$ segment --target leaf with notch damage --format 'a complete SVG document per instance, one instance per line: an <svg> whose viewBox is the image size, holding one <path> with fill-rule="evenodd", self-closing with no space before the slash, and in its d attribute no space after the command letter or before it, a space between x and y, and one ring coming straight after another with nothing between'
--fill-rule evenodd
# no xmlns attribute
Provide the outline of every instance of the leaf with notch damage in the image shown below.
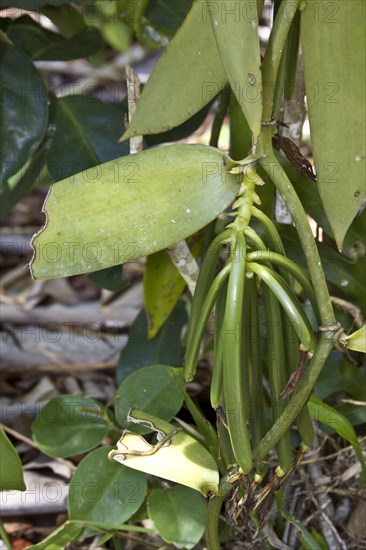
<svg viewBox="0 0 366 550"><path fill-rule="evenodd" d="M201 229L211 221L234 200L241 177L228 172L235 164L227 155L212 147L197 145L179 144L150 150L130 156L126 156L91 168L53 185L43 207L47 222L33 238L34 255L30 265L32 276L36 279L56 278L95 271L136 259L163 249Z"/></svg>

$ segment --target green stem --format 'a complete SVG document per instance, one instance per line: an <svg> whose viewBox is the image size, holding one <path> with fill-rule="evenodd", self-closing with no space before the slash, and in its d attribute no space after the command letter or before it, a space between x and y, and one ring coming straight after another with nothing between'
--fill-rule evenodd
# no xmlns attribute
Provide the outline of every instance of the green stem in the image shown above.
<svg viewBox="0 0 366 550"><path fill-rule="evenodd" d="M195 324L195 329L191 335L187 343L186 360L184 371L185 378L187 382L191 381L195 375L200 347L200 345L207 322L212 309L214 305L219 291L229 275L231 267L231 263L227 263L224 267L218 274L214 280L203 303Z"/></svg>
<svg viewBox="0 0 366 550"><path fill-rule="evenodd" d="M191 309L187 334L187 350L193 336L196 331L196 326L201 314L202 307L213 280L221 248L223 241L229 237L231 233L230 229L227 229L213 240L207 250L200 268Z"/></svg>
<svg viewBox="0 0 366 550"><path fill-rule="evenodd" d="M278 266L282 267L294 276L294 277L298 282L309 299L316 315L320 322L320 314L313 287L309 278L297 264L284 256L275 252L269 251L264 251L260 250L249 253L247 259L251 262L255 262L259 261L270 262ZM284 279L287 283L288 280Z"/></svg>
<svg viewBox="0 0 366 550"><path fill-rule="evenodd" d="M300 3L300 0L283 0L280 6L279 11L276 17L264 57L262 67L263 104L262 121L270 121L272 116L273 108L273 100L278 71L282 55L291 25L293 19Z"/></svg>
<svg viewBox="0 0 366 550"><path fill-rule="evenodd" d="M274 155L272 150L271 137L268 128L264 128L262 132L265 155L260 161L261 165L271 178L275 185L279 190L284 199L298 233L301 244L303 249L316 298L319 308L322 325L326 326L335 324L335 318L319 254L304 208L289 179Z"/></svg>
<svg viewBox="0 0 366 550"><path fill-rule="evenodd" d="M222 287L218 295L216 303L215 316L214 354L214 362L210 390L210 399L212 407L216 410L221 404L221 399L223 380L223 333L222 335L224 320L226 297L226 287Z"/></svg>
<svg viewBox="0 0 366 550"><path fill-rule="evenodd" d="M214 496L209 499L206 515L206 528L205 533L207 549L210 550L220 550L220 544L218 530L218 525L221 508L224 500L223 496Z"/></svg>
<svg viewBox="0 0 366 550"><path fill-rule="evenodd" d="M271 406L274 422L283 412L287 403L280 399L281 392L285 386L287 377L285 358L284 336L281 315L280 306L270 288L264 286L263 290L267 329L268 361L269 380L271 391ZM290 468L292 460L292 456L290 436L290 431L286 431L282 436L277 443L277 453L281 469L284 473Z"/></svg>
<svg viewBox="0 0 366 550"><path fill-rule="evenodd" d="M267 433L260 443L253 451L253 458L256 460L263 460L269 452L277 443L286 431L289 429L301 410L305 405L309 398L325 362L333 346L333 341L334 335L339 329L339 325L327 331L322 331L320 339L309 365L305 371L299 385L286 408Z"/></svg>
<svg viewBox="0 0 366 550"><path fill-rule="evenodd" d="M248 365L243 365L241 349L242 327L242 317L246 260L246 245L243 233L236 233L235 238L235 246L231 264L231 270L228 284L224 323L224 333L225 339L223 351L223 374L226 415L232 448L237 462L245 475L251 470L252 466L251 448L247 420L247 405L245 401L246 390L243 385L244 379L244 369Z"/></svg>

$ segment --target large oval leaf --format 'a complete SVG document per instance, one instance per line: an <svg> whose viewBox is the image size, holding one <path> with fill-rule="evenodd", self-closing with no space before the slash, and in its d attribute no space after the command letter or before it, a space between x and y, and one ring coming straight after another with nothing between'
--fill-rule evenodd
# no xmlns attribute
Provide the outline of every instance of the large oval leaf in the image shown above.
<svg viewBox="0 0 366 550"><path fill-rule="evenodd" d="M116 395L115 410L116 420L124 427L138 432L143 434L149 432L149 429L131 424L128 420L128 416L131 408L136 408L142 411L146 411L164 420L171 420L180 409L183 403L183 396L175 373L176 369L163 365L155 365L143 368L130 375L120 386ZM179 376L183 379L181 371Z"/></svg>
<svg viewBox="0 0 366 550"><path fill-rule="evenodd" d="M102 404L79 395L65 395L52 398L38 414L32 425L33 437L39 448L46 454L57 457L69 457L87 451L97 446L107 434L108 424L104 416L104 408Z"/></svg>
<svg viewBox="0 0 366 550"><path fill-rule="evenodd" d="M366 78L366 63L364 54L360 53L366 51L366 36L362 22L365 22L366 6L364 0L355 0L348 2L341 0L330 2L307 2L305 9L301 13L301 33L304 62L306 91L308 104L313 152L317 169L317 177L321 198L338 246L342 247L345 234L357 212L365 196L366 136L365 130L366 118L366 105L364 97L364 85Z"/></svg>
<svg viewBox="0 0 366 550"><path fill-rule="evenodd" d="M215 2L206 1L206 10L210 15L217 46L229 83L238 102L245 116L252 133L252 139L255 144L261 129L262 103L261 98L262 92L260 48L259 41L257 8L256 3L251 0L243 0L239 2L235 0L220 0Z"/></svg>
<svg viewBox="0 0 366 550"><path fill-rule="evenodd" d="M19 171L41 143L47 127L48 115L47 93L43 80L31 61L24 55L11 45L0 42L1 73L1 95L2 99L0 112L1 124L0 139L2 146L0 158L0 184Z"/></svg>
<svg viewBox="0 0 366 550"><path fill-rule="evenodd" d="M199 542L203 535L205 527L206 506L199 494L188 487L180 486L175 486L168 490L156 489L151 492L148 498L147 505L149 515L161 537L168 543L187 548L192 548Z"/></svg>
<svg viewBox="0 0 366 550"><path fill-rule="evenodd" d="M228 156L216 149L206 146L180 144L150 150L111 161L87 170L53 185L43 207L46 217L46 224L33 238L34 257L30 265L34 279L54 278L95 271L141 257L165 248L197 231L206 225L231 203L237 193L240 177L229 173L228 169L233 164Z"/></svg>
<svg viewBox="0 0 366 550"><path fill-rule="evenodd" d="M109 105L93 97L77 94L57 99L50 104L50 121L54 126L55 132L47 158L48 168L55 181L62 179L97 165L129 154L128 144L117 144L123 117L123 112L113 105Z"/></svg>
<svg viewBox="0 0 366 550"><path fill-rule="evenodd" d="M147 487L146 475L140 472L134 472L109 461L107 456L112 447L104 447L95 450L87 455L78 466L70 484L68 502L69 516L70 520L82 520L96 524L106 529L119 529L138 509L145 498Z"/></svg>
<svg viewBox="0 0 366 550"><path fill-rule="evenodd" d="M153 134L162 132L178 126L197 112L217 95L225 85L227 80L216 45L210 21L205 2L198 1L194 3L186 19L168 46L166 51L153 71L142 93L134 115L130 124L122 139L126 139L138 135Z"/></svg>

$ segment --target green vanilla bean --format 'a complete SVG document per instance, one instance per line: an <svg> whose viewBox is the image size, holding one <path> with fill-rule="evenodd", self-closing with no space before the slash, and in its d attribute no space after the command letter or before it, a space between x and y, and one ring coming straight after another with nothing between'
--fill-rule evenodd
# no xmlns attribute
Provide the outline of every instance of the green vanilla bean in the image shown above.
<svg viewBox="0 0 366 550"><path fill-rule="evenodd" d="M200 316L202 306L206 297L215 275L216 265L218 261L222 243L229 237L231 233L230 230L225 230L213 240L208 248L201 265L193 298L187 334L187 348L195 330L195 325Z"/></svg>
<svg viewBox="0 0 366 550"><path fill-rule="evenodd" d="M224 391L226 415L232 448L236 459L244 474L248 473L252 467L252 455L247 420L247 405L245 401L245 391L243 385L243 370L241 348L242 313L246 264L245 257L246 247L243 233L235 233L235 243L230 274L228 285L223 334L224 342L223 357Z"/></svg>
<svg viewBox="0 0 366 550"><path fill-rule="evenodd" d="M280 399L280 395L286 383L287 377L285 356L284 333L282 322L280 306L270 287L264 285L263 289L267 331L268 366L270 387L271 391L271 407L274 422L280 416L284 409L288 400L284 401ZM292 455L290 435L289 429L279 440L276 447L280 467L283 473L286 473L290 467L292 462Z"/></svg>
<svg viewBox="0 0 366 550"><path fill-rule="evenodd" d="M321 331L321 336L312 358L308 366L305 370L302 378L290 401L280 416L275 422L259 444L253 449L253 458L256 460L264 460L271 449L275 446L282 436L291 426L302 409L306 404L309 398L325 362L333 346L334 335L339 331L340 325L336 323L331 329Z"/></svg>
<svg viewBox="0 0 366 550"><path fill-rule="evenodd" d="M249 417L252 445L257 446L266 432L265 419L265 406L263 392L263 387L261 353L260 329L259 310L258 310L257 281L256 276L246 282L250 292L250 308L249 312L250 324L247 344L249 353L248 364L249 407ZM256 467L257 474L263 478L267 470L267 465L260 465Z"/></svg>
<svg viewBox="0 0 366 550"><path fill-rule="evenodd" d="M285 256L285 249L280 236L278 232L276 227L271 219L265 214L260 210L257 207L253 206L252 212L252 216L262 223L265 230L269 241L268 246L276 252Z"/></svg>
<svg viewBox="0 0 366 550"><path fill-rule="evenodd" d="M225 282L229 274L231 267L231 263L227 263L215 278L202 305L200 312L195 324L195 330L191 336L187 344L186 361L184 369L184 375L187 382L191 381L195 375L201 342L203 335L209 316L217 298L218 293L220 289Z"/></svg>
<svg viewBox="0 0 366 550"><path fill-rule="evenodd" d="M223 329L226 299L226 287L223 286L220 290L216 301L215 314L214 354L214 360L213 371L210 388L210 399L212 407L216 410L222 403L221 397L223 382L223 337L222 333Z"/></svg>
<svg viewBox="0 0 366 550"><path fill-rule="evenodd" d="M281 304L288 316L298 335L304 351L313 352L316 345L315 338L308 320L299 302L289 286L281 278L278 274L268 267L254 262L248 262L246 270L255 272L271 290Z"/></svg>
<svg viewBox="0 0 366 550"><path fill-rule="evenodd" d="M267 251L267 247L263 241L259 236L251 227L247 227L244 231L245 236L249 238L257 249L263 251Z"/></svg>
<svg viewBox="0 0 366 550"><path fill-rule="evenodd" d="M281 267L293 276L298 282L309 299L315 314L320 323L320 314L313 287L312 286L311 281L307 274L294 262L281 254L276 252L259 250L249 253L247 259L251 262L261 262L261 261L273 263L277 266Z"/></svg>

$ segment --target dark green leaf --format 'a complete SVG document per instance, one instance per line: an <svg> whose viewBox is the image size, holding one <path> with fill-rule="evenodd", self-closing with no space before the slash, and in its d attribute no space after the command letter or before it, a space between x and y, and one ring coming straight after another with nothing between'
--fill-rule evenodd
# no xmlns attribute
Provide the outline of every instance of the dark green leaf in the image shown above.
<svg viewBox="0 0 366 550"><path fill-rule="evenodd" d="M105 418L104 408L102 404L78 395L65 395L52 398L38 414L32 425L33 437L38 447L46 454L57 457L69 457L87 451L97 446L107 434L108 424Z"/></svg>
<svg viewBox="0 0 366 550"><path fill-rule="evenodd" d="M21 169L36 150L43 139L47 128L48 114L47 93L43 80L31 61L10 44L0 43L1 79L0 141L2 145L0 160L0 185Z"/></svg>
<svg viewBox="0 0 366 550"><path fill-rule="evenodd" d="M123 265L118 265L120 266L116 266L98 271L89 274L89 277L94 284L101 288L106 289L112 292L118 292L129 286L129 282L123 279Z"/></svg>
<svg viewBox="0 0 366 550"><path fill-rule="evenodd" d="M189 136L199 128L206 118L212 106L212 101L194 115L183 123L171 130L159 134L147 135L143 138L149 148L160 143L166 143L181 140Z"/></svg>
<svg viewBox="0 0 366 550"><path fill-rule="evenodd" d="M0 216L4 215L21 199L29 192L37 180L46 161L46 148L40 148L19 172L11 177L0 189Z"/></svg>
<svg viewBox="0 0 366 550"><path fill-rule="evenodd" d="M205 523L206 507L201 496L198 492L187 487L181 486L175 486L167 490L159 489L153 490L148 497L147 503L149 515L161 537L168 543L187 548L192 548L199 542L203 535L205 528Z"/></svg>
<svg viewBox="0 0 366 550"><path fill-rule="evenodd" d="M5 433L2 427L0 427L0 454L1 458L0 467L0 491L24 491L26 488L23 477L22 465L19 457L14 447Z"/></svg>
<svg viewBox="0 0 366 550"><path fill-rule="evenodd" d="M72 4L64 3L58 6L56 5L46 5L41 7L41 12L52 21L64 36L68 38L74 36L84 28L87 26L80 12Z"/></svg>
<svg viewBox="0 0 366 550"><path fill-rule="evenodd" d="M65 0L0 0L0 8L7 7L13 7L21 9L26 9L30 11L34 11L38 12L44 5L51 4L57 6L65 3ZM72 4L91 4L95 2L95 0L73 0Z"/></svg>
<svg viewBox="0 0 366 550"><path fill-rule="evenodd" d="M346 232L359 209L365 196L366 138L365 128L366 106L364 95L364 84L366 77L365 56L355 54L355 45L360 52L366 50L366 36L363 25L366 15L366 5L364 0L354 0L348 3L341 0L334 0L332 4L321 2L307 2L301 13L301 34L306 93L308 106L312 145L320 194L328 219L333 230L338 247L342 247ZM327 6L332 8L327 12Z"/></svg>
<svg viewBox="0 0 366 550"><path fill-rule="evenodd" d="M171 420L180 409L183 402L183 396L173 368L165 365L152 365L138 370L125 379L119 387L116 395L115 408L115 412L116 418L120 425L134 432L143 434L149 432L150 430L127 421L127 417L131 407L146 412L159 418L167 421ZM178 375L183 378L181 371Z"/></svg>
<svg viewBox="0 0 366 550"><path fill-rule="evenodd" d="M209 15L203 16L202 8L206 5L201 2L195 2L182 25L168 46L166 51L157 64L144 88L132 120L127 130L123 135L123 139L139 135L154 134L164 132L181 124L190 118L215 97L226 84L226 75L216 46Z"/></svg>
<svg viewBox="0 0 366 550"><path fill-rule="evenodd" d="M315 393L318 398L323 400L330 396L336 392L346 392L355 400L362 401L366 401L366 366L361 367L357 367L347 360L343 354L334 350L328 358L325 364L315 387Z"/></svg>
<svg viewBox="0 0 366 550"><path fill-rule="evenodd" d="M336 250L322 242L318 242L318 246L326 279L347 295L365 312L366 310L366 286L362 283L366 269L366 255L353 262L348 260ZM285 246L286 252L289 258L306 268L306 264L296 232L295 228L291 226L283 224L277 224L277 227Z"/></svg>
<svg viewBox="0 0 366 550"><path fill-rule="evenodd" d="M129 154L129 145L117 143L123 123L123 115L119 109L111 105L106 104L91 96L74 95L58 99L51 104L50 111L50 118L55 127L55 135L47 158L49 170L55 180L64 178L104 162Z"/></svg>
<svg viewBox="0 0 366 550"><path fill-rule="evenodd" d="M142 367L154 364L164 364L178 367L182 365L181 332L183 327L187 321L187 314L183 302L179 302L157 335L152 339L148 340L148 325L146 313L143 309L134 322L130 329L128 342L121 354L117 368L117 380L119 384L124 380L132 373Z"/></svg>
<svg viewBox="0 0 366 550"><path fill-rule="evenodd" d="M150 0L144 15L154 27L173 33L179 28L191 7L193 0Z"/></svg>
<svg viewBox="0 0 366 550"><path fill-rule="evenodd" d="M108 461L108 453L113 447L104 447L95 450L87 455L81 462L72 478L69 489L69 497L68 502L69 516L71 520L82 520L94 523L105 529L117 529L137 511L145 498L147 487L146 474L132 470L114 462Z"/></svg>
<svg viewBox="0 0 366 550"><path fill-rule="evenodd" d="M64 38L60 35L50 31L35 22L31 17L25 15L17 19L8 27L7 34L10 40L21 50L34 60L62 60L64 61L86 57L92 55L98 51L102 44L102 39L99 30L93 27L85 27L78 33L69 38Z"/></svg>

